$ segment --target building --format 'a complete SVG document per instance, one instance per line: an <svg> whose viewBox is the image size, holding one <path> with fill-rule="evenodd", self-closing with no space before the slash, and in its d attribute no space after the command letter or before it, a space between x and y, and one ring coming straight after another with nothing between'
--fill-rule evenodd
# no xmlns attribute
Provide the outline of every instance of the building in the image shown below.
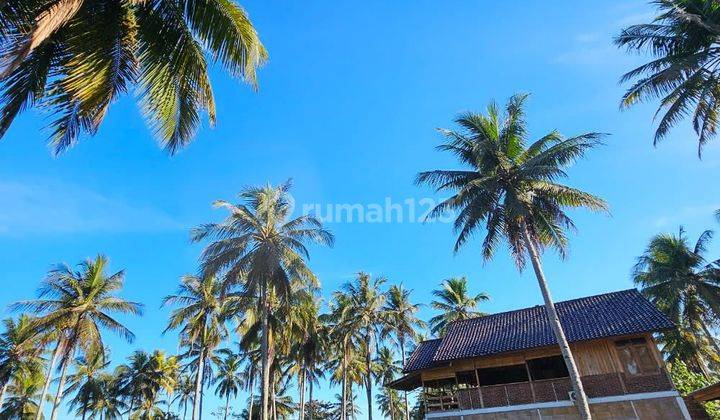
<svg viewBox="0 0 720 420"><path fill-rule="evenodd" d="M566 367L542 305L451 323L444 338L421 342L404 365L403 376L386 386L407 392L421 387L428 419L463 420L509 419L578 419L576 407L571 402L571 388ZM675 328L674 324L636 290L632 289L556 303L556 307L577 364L595 418L630 419L691 419L685 404L676 390L666 370L652 333Z"/></svg>

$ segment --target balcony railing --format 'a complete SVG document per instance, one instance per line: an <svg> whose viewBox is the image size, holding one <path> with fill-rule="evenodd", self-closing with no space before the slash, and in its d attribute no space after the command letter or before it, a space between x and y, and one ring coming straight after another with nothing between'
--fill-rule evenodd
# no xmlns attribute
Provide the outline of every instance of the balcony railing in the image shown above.
<svg viewBox="0 0 720 420"><path fill-rule="evenodd" d="M568 378L553 379L460 389L453 392L447 391L434 393L426 391L424 395L427 411L443 411L464 410L569 400L572 388ZM583 385L589 398L672 390L672 384L664 371L658 371L654 373L639 375L627 375L623 373L616 373L586 376L582 377Z"/></svg>

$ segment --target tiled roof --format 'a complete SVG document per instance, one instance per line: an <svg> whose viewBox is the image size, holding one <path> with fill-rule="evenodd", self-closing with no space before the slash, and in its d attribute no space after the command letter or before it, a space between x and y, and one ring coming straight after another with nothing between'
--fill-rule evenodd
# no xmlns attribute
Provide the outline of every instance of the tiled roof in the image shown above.
<svg viewBox="0 0 720 420"><path fill-rule="evenodd" d="M410 372L424 369L433 364L433 359L442 340L440 339L422 341L416 348L406 362L404 369L405 372Z"/></svg>
<svg viewBox="0 0 720 420"><path fill-rule="evenodd" d="M544 306L533 307L455 322L449 326L446 336L429 345L421 345L411 356L404 370L408 372L427 368L433 365L458 359L482 356L547 346L555 344L556 340L548 321ZM556 307L568 341L573 342L623 335L659 331L674 328L674 324L635 289L628 290L587 297L556 303ZM436 348L431 358L429 353Z"/></svg>

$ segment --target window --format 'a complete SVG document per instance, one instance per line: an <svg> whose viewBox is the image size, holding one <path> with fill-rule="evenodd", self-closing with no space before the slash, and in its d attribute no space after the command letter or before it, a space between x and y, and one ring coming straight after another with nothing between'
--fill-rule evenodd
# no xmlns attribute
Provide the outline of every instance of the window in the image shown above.
<svg viewBox="0 0 720 420"><path fill-rule="evenodd" d="M631 375L635 375L647 373L651 373L657 371L658 367L651 353L645 338L637 338L635 339L623 340L615 342L620 360L624 368L625 372Z"/></svg>
<svg viewBox="0 0 720 420"><path fill-rule="evenodd" d="M458 385L460 389L477 387L477 379L475 371L464 371L460 372L457 372L456 375Z"/></svg>
<svg viewBox="0 0 720 420"><path fill-rule="evenodd" d="M520 365L516 365L491 368L478 369L478 375L481 386L495 385L519 382L527 382L528 380L527 370L525 364Z"/></svg>
<svg viewBox="0 0 720 420"><path fill-rule="evenodd" d="M456 382L455 378L444 378L442 379L432 380L424 382L424 389L432 391L453 391L456 387Z"/></svg>
<svg viewBox="0 0 720 420"><path fill-rule="evenodd" d="M554 356L550 357L527 360L528 369L529 369L532 380L538 380L560 378L567 377L569 376L566 365L562 356Z"/></svg>

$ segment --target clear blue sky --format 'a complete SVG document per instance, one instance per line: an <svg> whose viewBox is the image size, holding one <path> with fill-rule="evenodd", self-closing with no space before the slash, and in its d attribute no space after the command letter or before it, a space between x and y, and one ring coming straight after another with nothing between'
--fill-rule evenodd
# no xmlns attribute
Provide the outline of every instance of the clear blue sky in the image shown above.
<svg viewBox="0 0 720 420"><path fill-rule="evenodd" d="M159 308L162 296L174 291L180 275L195 271L200 246L188 244L188 229L197 224L220 219L224 213L209 206L214 199L231 199L242 186L295 179L294 195L298 203L380 203L435 196L411 182L419 170L456 167L454 160L433 150L440 140L435 127L451 127L454 115L467 110L481 111L493 97L502 102L514 92L532 92L527 118L533 137L556 128L568 135L597 131L612 133L606 145L570 170L571 184L601 195L611 204L612 217L581 212L574 215L579 231L572 238L570 259L561 262L553 253L545 256L546 269L554 296L559 300L632 287L629 270L651 236L685 225L692 240L704 229L717 227L711 212L720 207L720 146L709 146L702 161L697 160L695 140L687 126L680 127L656 150L652 145L654 103L621 113L617 105L623 90L617 83L620 74L642 60L615 49L610 40L622 26L648 19L653 14L643 1L580 2L381 1L361 2L272 2L251 0L244 3L270 52L270 63L260 71L261 90L257 93L217 72L213 77L219 120L215 129L203 128L192 145L171 159L156 146L133 101L128 98L114 104L100 132L60 157L53 159L45 145L47 117L34 110L21 116L0 143L0 305L31 297L51 263L75 263L101 252L110 256L113 269L126 269L125 297L146 303L145 317L125 319L138 338L131 346L107 334L114 361L120 361L136 348L176 350L176 335L161 335L169 310ZM362 269L414 289L414 300L428 304L431 290L445 277L467 275L475 291L488 291L493 300L482 308L490 313L541 303L540 294L531 273L518 274L506 252L483 265L476 240L457 256L452 255L453 234L448 224L390 223L330 223L338 242L334 249L313 249L310 264L322 280L325 296ZM328 399L338 391L325 389L317 396ZM710 250L717 255L720 238ZM208 413L218 405L209 399Z"/></svg>

